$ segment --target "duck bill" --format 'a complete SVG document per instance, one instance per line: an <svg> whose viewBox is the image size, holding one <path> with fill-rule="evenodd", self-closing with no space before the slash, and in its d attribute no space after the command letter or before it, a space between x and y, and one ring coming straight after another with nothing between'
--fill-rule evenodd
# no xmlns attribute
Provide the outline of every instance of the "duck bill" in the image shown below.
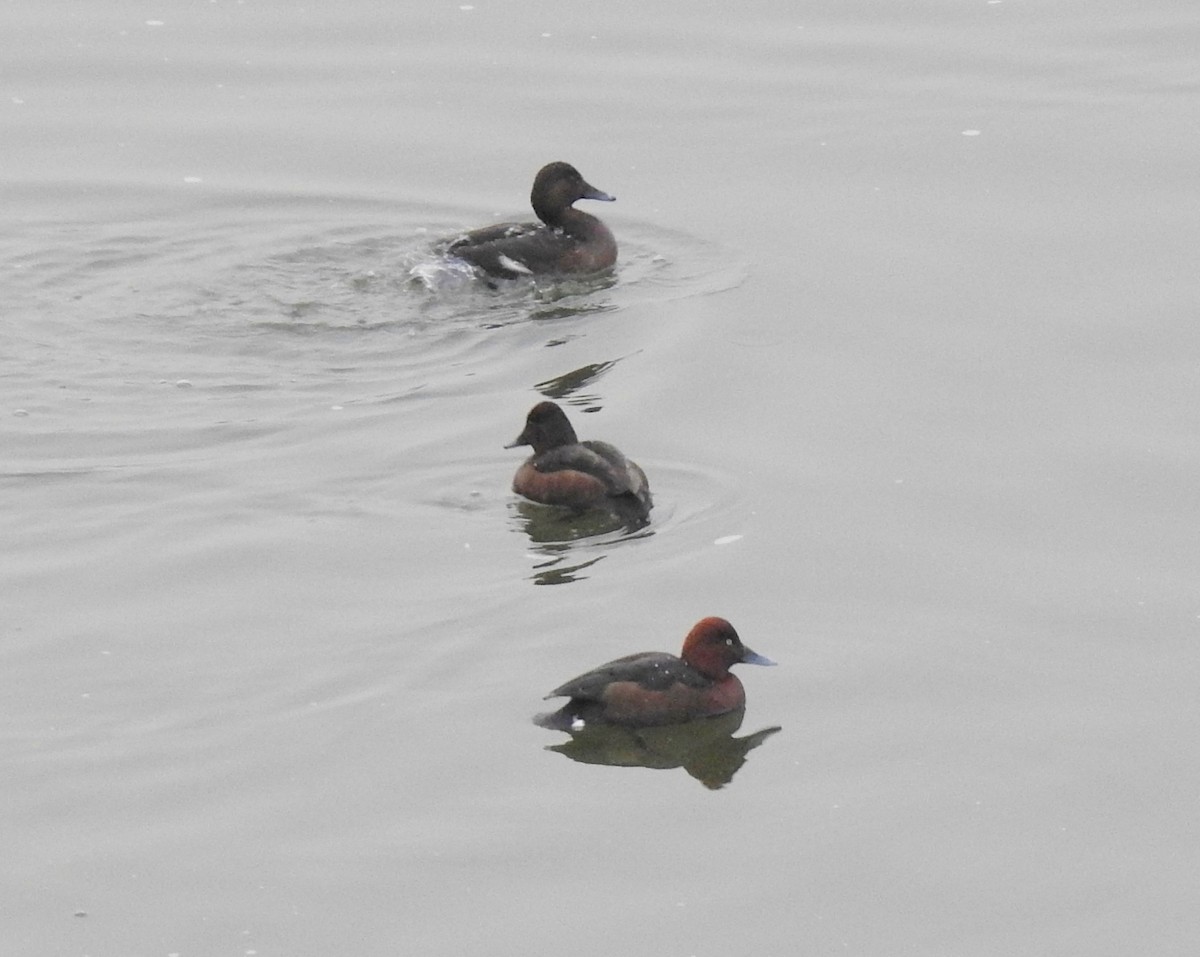
<svg viewBox="0 0 1200 957"><path fill-rule="evenodd" d="M741 660L742 663L767 666L776 666L776 662L747 648Z"/></svg>
<svg viewBox="0 0 1200 957"><path fill-rule="evenodd" d="M583 192L581 198L609 202L614 202L616 197L595 188L585 182Z"/></svg>
<svg viewBox="0 0 1200 957"><path fill-rule="evenodd" d="M502 447L506 449L511 449L529 445L531 444L524 431L511 442Z"/></svg>

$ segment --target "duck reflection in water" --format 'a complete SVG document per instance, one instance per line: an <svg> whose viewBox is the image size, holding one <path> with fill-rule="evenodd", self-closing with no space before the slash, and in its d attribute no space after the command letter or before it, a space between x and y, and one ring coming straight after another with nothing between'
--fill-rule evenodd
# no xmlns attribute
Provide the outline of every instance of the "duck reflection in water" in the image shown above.
<svg viewBox="0 0 1200 957"><path fill-rule="evenodd" d="M742 737L733 737L743 721L744 709L740 708L721 715L697 719L680 724L637 728L596 722L583 724L576 730L560 727L571 735L570 741L546 747L578 762L588 764L659 769L681 768L707 788L715 790L729 783L746 761L749 752L780 730L779 726L768 727Z"/></svg>
<svg viewBox="0 0 1200 957"><path fill-rule="evenodd" d="M663 767L682 766L711 787L725 783L745 760L745 754L779 728L766 729L741 740L731 736L740 727L745 705L745 688L729 668L738 663L771 665L775 663L746 647L731 624L723 618L707 617L698 622L687 635L680 657L660 652L639 653L610 661L563 684L546 697L568 697L568 701L557 711L535 717L538 725L570 733L574 740L555 749L589 763Z"/></svg>

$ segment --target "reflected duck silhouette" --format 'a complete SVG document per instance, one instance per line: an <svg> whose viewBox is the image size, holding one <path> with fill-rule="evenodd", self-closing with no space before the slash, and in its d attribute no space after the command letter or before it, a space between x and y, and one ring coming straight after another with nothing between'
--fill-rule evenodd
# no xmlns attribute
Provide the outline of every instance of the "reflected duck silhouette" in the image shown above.
<svg viewBox="0 0 1200 957"><path fill-rule="evenodd" d="M659 769L681 768L707 788L715 790L727 785L747 761L748 754L782 729L775 725L742 737L733 737L743 721L744 710L740 708L718 716L696 719L687 723L641 728L599 723L587 724L577 730L571 730L569 741L545 748L584 764Z"/></svg>

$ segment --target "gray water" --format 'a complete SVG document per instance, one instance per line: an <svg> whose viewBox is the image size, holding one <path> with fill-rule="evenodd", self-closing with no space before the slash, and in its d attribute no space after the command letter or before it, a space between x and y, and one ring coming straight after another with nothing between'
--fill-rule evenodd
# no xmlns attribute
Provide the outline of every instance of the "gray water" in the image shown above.
<svg viewBox="0 0 1200 957"><path fill-rule="evenodd" d="M1189 2L928 2L503 4L24 2L0 10L1 226L0 531L0 809L0 952L18 955L598 954L1193 955L1200 949L1197 722L1200 218L1200 12ZM693 621L715 613L779 668L741 668L749 703L737 738L781 728L707 778L668 742L616 741L612 767L549 750L567 739L530 723L547 691L588 667L633 650L676 650ZM526 213L532 173L560 158L619 200L596 208L622 244L611 282L430 292L408 281L438 235ZM522 453L506 450L531 404L548 394L565 405L583 436L613 441L645 467L656 497L651 526L635 536L546 516L507 490Z"/></svg>

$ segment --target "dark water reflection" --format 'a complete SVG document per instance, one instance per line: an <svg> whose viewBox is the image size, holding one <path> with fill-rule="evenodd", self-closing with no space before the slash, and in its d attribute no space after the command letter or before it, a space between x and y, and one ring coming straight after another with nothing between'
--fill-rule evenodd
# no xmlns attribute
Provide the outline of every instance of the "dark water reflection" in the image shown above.
<svg viewBox="0 0 1200 957"><path fill-rule="evenodd" d="M602 408L601 397L598 393L576 394L582 388L597 380L613 368L621 360L616 359L607 361L591 363L562 374L537 383L534 387L537 391L553 400L569 400L572 405L578 405L586 412L594 412Z"/></svg>
<svg viewBox="0 0 1200 957"><path fill-rule="evenodd" d="M649 522L640 515L595 509L580 513L562 507L537 504L521 500L515 507L520 517L521 530L537 545L561 546L585 539L593 539L619 532L627 533L620 537L648 537L654 534L648 527Z"/></svg>
<svg viewBox="0 0 1200 957"><path fill-rule="evenodd" d="M558 507L518 500L512 504L517 529L530 539L537 562L531 579L537 584L563 584L587 578L579 573L595 565L613 548L632 541L649 539L655 532L641 516L596 510L581 513ZM600 554L589 553L600 549Z"/></svg>
<svg viewBox="0 0 1200 957"><path fill-rule="evenodd" d="M530 577L535 584L544 585L566 584L586 579L588 576L579 573L597 564L606 556L600 555L574 564L562 564L564 557L560 556L535 566L535 574Z"/></svg>
<svg viewBox="0 0 1200 957"><path fill-rule="evenodd" d="M680 768L712 791L729 784L746 762L750 752L780 730L779 726L768 727L741 737L735 737L744 717L744 708L723 715L701 719L683 724L646 728L632 728L593 722L577 728L561 726L557 712L539 716L534 722L544 727L568 732L571 740L545 748L581 763L622 767L640 767L665 770Z"/></svg>

